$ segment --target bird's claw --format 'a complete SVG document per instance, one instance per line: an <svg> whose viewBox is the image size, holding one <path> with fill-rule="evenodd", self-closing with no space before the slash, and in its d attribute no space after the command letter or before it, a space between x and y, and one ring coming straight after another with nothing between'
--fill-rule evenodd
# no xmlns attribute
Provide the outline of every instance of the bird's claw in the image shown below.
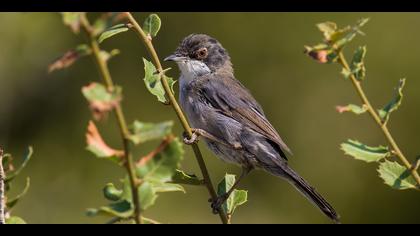
<svg viewBox="0 0 420 236"><path fill-rule="evenodd" d="M196 132L192 131L194 132L192 134L190 138L189 136L185 131L183 134L183 142L187 145L192 145L193 143L197 143L199 141L199 137Z"/></svg>
<svg viewBox="0 0 420 236"><path fill-rule="evenodd" d="M219 210L226 200L227 200L228 196L227 194L222 194L224 195L219 196L215 199L209 199L209 202L211 202L211 207L214 215L219 213Z"/></svg>

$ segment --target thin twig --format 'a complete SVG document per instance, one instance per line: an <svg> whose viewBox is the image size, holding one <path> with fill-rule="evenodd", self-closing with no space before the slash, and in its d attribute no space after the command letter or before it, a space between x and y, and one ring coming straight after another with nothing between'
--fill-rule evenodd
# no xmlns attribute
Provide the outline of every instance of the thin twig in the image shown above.
<svg viewBox="0 0 420 236"><path fill-rule="evenodd" d="M144 32L138 23L134 18L131 13L125 12L126 17L133 26L133 28L145 45L147 49L150 54L159 74L161 75L161 80L162 84L171 104L183 127L187 134L191 137L192 133L191 128L176 99L168 83L158 56L150 39ZM214 188L209 174L204 160L198 145L194 143L192 146L195 156L201 170L205 184L213 201L217 198L217 194ZM222 207L221 206L218 210L221 221L225 224L229 223L228 222L227 217Z"/></svg>
<svg viewBox="0 0 420 236"><path fill-rule="evenodd" d="M3 167L3 151L0 147L0 224L5 224L5 198L4 185L5 175Z"/></svg>
<svg viewBox="0 0 420 236"><path fill-rule="evenodd" d="M392 148L394 153L411 173L418 185L420 186L420 177L415 168L412 168L412 166L406 158L400 149L393 137L389 131L386 124L382 123L381 118L372 106L365 93L361 86L361 83L355 78L354 74L350 74L350 79L363 103L369 113L374 120L380 128L385 137ZM344 68L349 71L351 70L342 52L340 50L339 54L338 63Z"/></svg>
<svg viewBox="0 0 420 236"><path fill-rule="evenodd" d="M124 165L127 171L129 178L131 188L132 196L132 200L134 207L135 221L138 225L142 223L141 210L137 188L140 181L137 177L135 173L135 168L134 163L130 149L130 144L129 135L130 135L123 111L119 103L115 108L115 114L118 122L123 143L124 153ZM102 58L100 54L101 50L100 49L97 41L91 30L91 26L88 20L84 14L81 19L81 25L85 30L88 35L95 61L99 68L99 71L105 83L108 90L112 91L115 89L113 81L106 61Z"/></svg>

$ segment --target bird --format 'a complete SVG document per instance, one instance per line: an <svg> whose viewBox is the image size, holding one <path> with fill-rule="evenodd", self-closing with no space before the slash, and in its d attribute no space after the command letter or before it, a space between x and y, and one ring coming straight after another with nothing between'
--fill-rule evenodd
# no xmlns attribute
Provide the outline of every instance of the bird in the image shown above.
<svg viewBox="0 0 420 236"><path fill-rule="evenodd" d="M227 199L242 179L255 169L261 169L288 182L293 186L316 206L328 217L336 223L340 223L339 216L332 206L304 179L289 166L286 153L292 154L291 150L282 139L276 130L269 122L261 106L246 87L241 82L235 78L230 56L227 51L217 39L205 34L190 34L181 41L175 52L163 60L176 62L180 71L179 84L179 102L182 109L185 113L192 127L192 134L191 138L184 134L184 143L189 144L195 143L202 137L208 148L218 157L226 162L238 165L242 168L242 173L231 188L224 194L213 200L211 205L214 213L218 213L218 209Z"/></svg>

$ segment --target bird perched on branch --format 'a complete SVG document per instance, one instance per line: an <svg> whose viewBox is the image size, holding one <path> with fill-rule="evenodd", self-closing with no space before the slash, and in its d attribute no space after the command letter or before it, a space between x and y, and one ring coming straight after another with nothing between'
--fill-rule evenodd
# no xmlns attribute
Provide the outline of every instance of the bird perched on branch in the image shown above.
<svg viewBox="0 0 420 236"><path fill-rule="evenodd" d="M240 177L229 191L212 202L212 207L216 214L218 208L224 203L240 181L253 169L262 169L289 182L300 192L319 208L323 213L336 222L339 222L339 216L329 203L297 173L289 167L285 152L292 153L267 119L262 108L247 89L235 78L230 58L227 52L217 40L205 34L192 34L184 38L174 53L166 58L165 61L173 61L177 63L181 72L179 82L180 90L179 97L180 103L191 124L193 133L192 137L184 137L184 143L191 144L197 141L200 136L204 138L206 144L218 157L227 162L236 164L241 166L243 171Z"/></svg>

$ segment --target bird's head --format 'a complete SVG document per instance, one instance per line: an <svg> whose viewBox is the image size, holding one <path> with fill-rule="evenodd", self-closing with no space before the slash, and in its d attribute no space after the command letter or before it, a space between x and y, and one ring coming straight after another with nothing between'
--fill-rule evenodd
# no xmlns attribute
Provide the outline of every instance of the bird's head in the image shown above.
<svg viewBox="0 0 420 236"><path fill-rule="evenodd" d="M232 71L232 67L228 53L216 39L204 34L191 34L182 40L179 46L172 55L165 58L165 61L175 61L184 75L190 75L199 76L208 73L215 72L219 70L225 70Z"/></svg>

